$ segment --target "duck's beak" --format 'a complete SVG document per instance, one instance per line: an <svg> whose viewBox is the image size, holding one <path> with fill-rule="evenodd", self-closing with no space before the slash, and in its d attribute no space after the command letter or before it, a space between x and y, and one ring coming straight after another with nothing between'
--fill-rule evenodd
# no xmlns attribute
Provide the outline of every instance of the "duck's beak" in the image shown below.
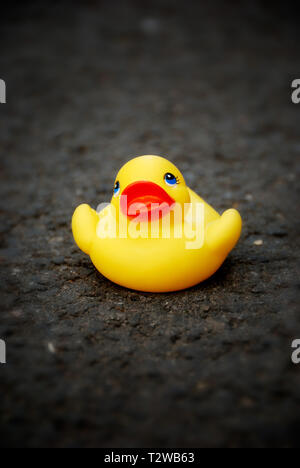
<svg viewBox="0 0 300 468"><path fill-rule="evenodd" d="M150 219L149 217L150 213L152 220L156 215L160 217L170 211L171 206L176 202L161 186L149 181L138 181L127 186L122 193L120 200L120 206L123 213L130 218L134 218L139 215L139 219L145 215L145 219Z"/></svg>

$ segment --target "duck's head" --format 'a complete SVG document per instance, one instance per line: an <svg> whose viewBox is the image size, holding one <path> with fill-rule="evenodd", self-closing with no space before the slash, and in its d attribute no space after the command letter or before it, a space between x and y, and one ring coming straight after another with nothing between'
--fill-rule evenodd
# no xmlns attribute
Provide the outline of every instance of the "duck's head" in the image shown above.
<svg viewBox="0 0 300 468"><path fill-rule="evenodd" d="M190 195L184 179L177 167L166 159L162 157L150 155L135 158L126 163L119 171L115 180L113 197L111 202L115 207L117 211L121 210L124 215L133 218L142 213L147 214L148 218L157 210L157 205L164 206L163 212L166 213L175 203L180 204L183 209L184 204L190 202ZM140 205L141 209L137 211L136 207ZM161 216L162 211L158 210Z"/></svg>

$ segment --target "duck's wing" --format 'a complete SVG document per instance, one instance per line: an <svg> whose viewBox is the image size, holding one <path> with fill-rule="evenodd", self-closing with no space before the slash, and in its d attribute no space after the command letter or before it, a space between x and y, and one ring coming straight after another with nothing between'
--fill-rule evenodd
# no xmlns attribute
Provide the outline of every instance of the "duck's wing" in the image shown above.
<svg viewBox="0 0 300 468"><path fill-rule="evenodd" d="M89 254L90 248L96 233L96 227L99 220L99 217L96 211L86 204L82 204L77 207L73 215L72 220L72 230L75 242L81 250L87 254Z"/></svg>
<svg viewBox="0 0 300 468"><path fill-rule="evenodd" d="M233 249L237 242L239 238L241 233L242 223L241 217L238 211L234 209L229 209L224 212L220 218L210 223L207 227L205 233L205 242L212 250L224 255L225 256Z"/></svg>

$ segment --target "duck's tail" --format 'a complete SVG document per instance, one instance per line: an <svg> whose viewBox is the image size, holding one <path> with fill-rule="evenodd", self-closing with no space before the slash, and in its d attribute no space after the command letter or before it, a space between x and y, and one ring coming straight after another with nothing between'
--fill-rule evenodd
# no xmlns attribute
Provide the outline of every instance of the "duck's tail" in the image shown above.
<svg viewBox="0 0 300 468"><path fill-rule="evenodd" d="M240 236L242 227L242 220L240 215L238 211L234 209L229 209L224 212L220 218L210 223L207 227L206 232L206 236L205 241L210 248L214 251L221 253L225 256L233 249L237 242Z"/></svg>
<svg viewBox="0 0 300 468"><path fill-rule="evenodd" d="M82 204L77 207L73 215L72 220L72 230L75 242L81 250L87 254L89 254L90 250L96 231L96 227L99 220L99 217L96 211L86 204Z"/></svg>

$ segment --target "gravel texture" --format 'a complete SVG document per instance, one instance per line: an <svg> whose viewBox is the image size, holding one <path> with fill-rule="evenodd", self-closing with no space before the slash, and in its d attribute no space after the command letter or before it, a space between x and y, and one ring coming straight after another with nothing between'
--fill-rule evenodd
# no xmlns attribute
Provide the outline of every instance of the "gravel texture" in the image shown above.
<svg viewBox="0 0 300 468"><path fill-rule="evenodd" d="M291 362L291 340L300 337L299 300L299 193L297 189L300 145L299 132L300 105L291 104L291 80L299 77L299 25L287 5L269 7L263 2L90 1L67 3L11 5L0 20L0 76L7 83L7 104L0 104L0 252L1 312L0 337L7 342L7 365L0 365L0 445L8 447L211 447L298 446L300 439L300 367ZM103 278L74 243L69 225L74 208L84 201L94 206L111 198L114 176L121 165L131 157L143 154L157 154L168 157L182 170L189 185L219 211L236 206L245 220L241 240L219 271L209 280L189 290L168 294L137 293L120 287Z"/></svg>

